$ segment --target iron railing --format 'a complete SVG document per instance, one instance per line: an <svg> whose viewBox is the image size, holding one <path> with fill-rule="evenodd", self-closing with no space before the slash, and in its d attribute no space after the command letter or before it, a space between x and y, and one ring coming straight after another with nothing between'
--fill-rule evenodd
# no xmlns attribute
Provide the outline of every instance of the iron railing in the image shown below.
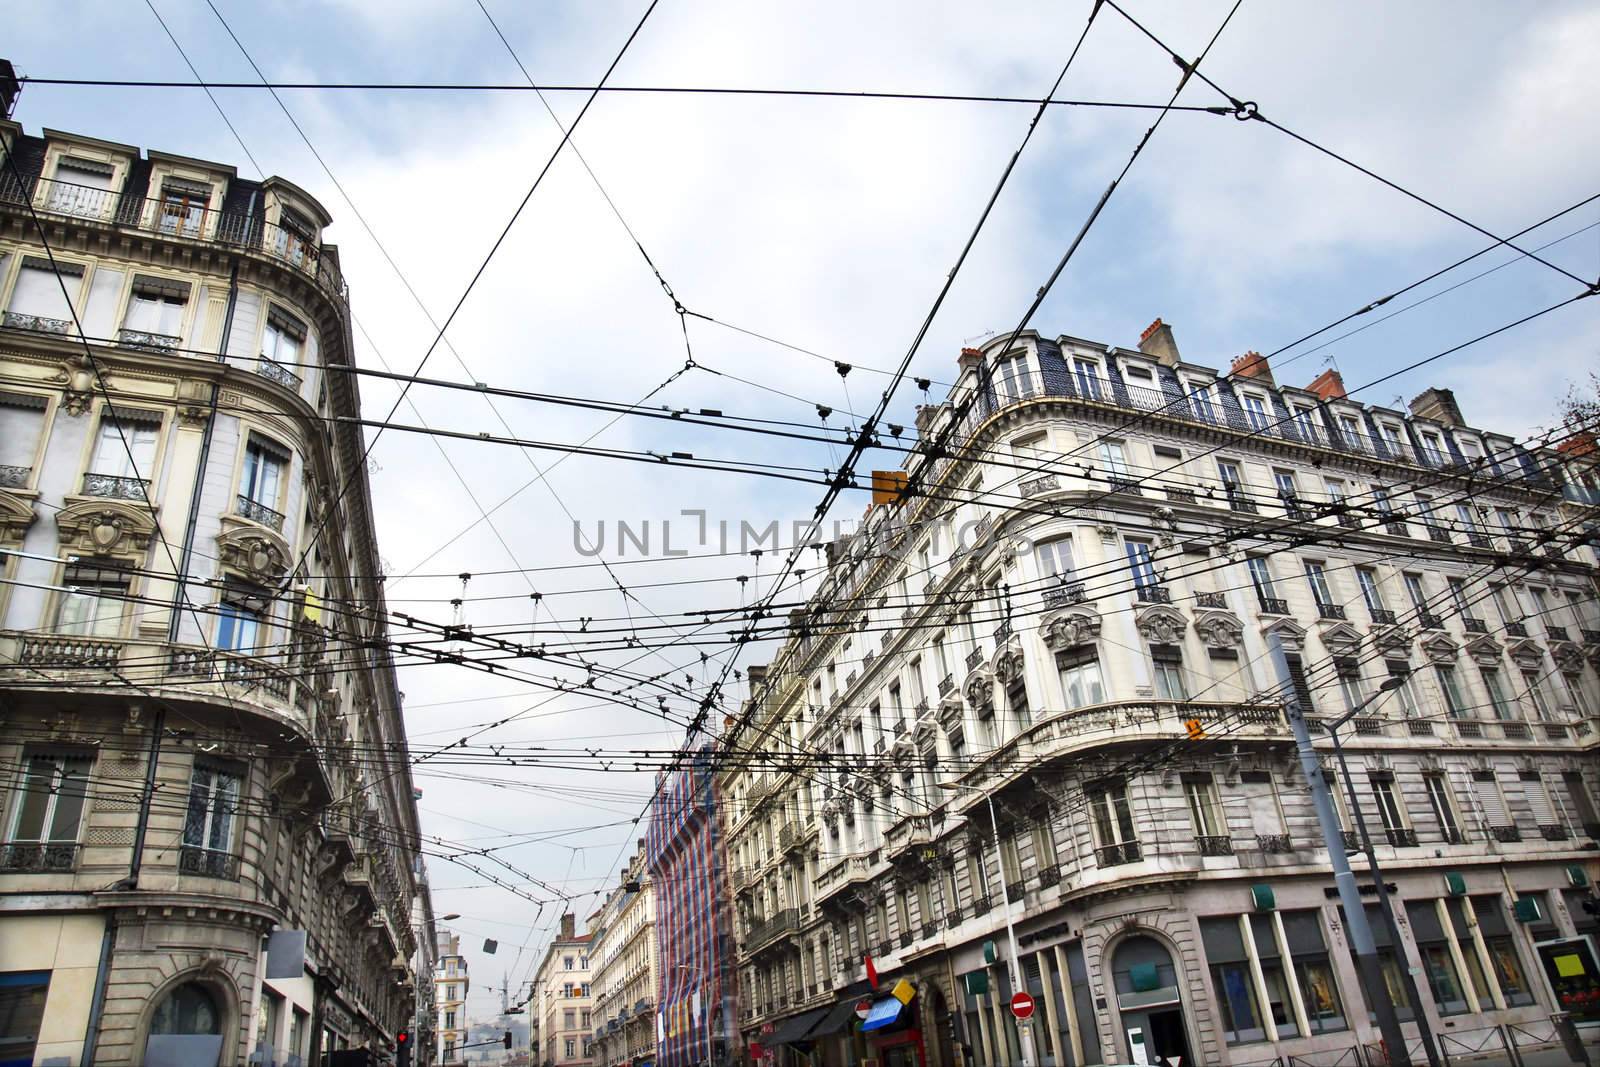
<svg viewBox="0 0 1600 1067"><path fill-rule="evenodd" d="M1416 831L1412 828L1402 827L1386 828L1385 832L1389 845L1396 847L1415 847L1418 843Z"/></svg>
<svg viewBox="0 0 1600 1067"><path fill-rule="evenodd" d="M160 354L173 352L182 346L183 340L180 335L170 335L149 331L125 329L118 329L117 344L120 348L151 352Z"/></svg>
<svg viewBox="0 0 1600 1067"><path fill-rule="evenodd" d="M1199 592L1195 593L1196 606L1202 608L1227 609L1225 594L1218 592L1212 591L1210 592Z"/></svg>
<svg viewBox="0 0 1600 1067"><path fill-rule="evenodd" d="M1327 620L1344 620L1348 617L1343 604L1318 603L1317 607L1319 618Z"/></svg>
<svg viewBox="0 0 1600 1067"><path fill-rule="evenodd" d="M298 394L303 383L303 379L276 361L262 353L259 357L256 369L258 375L281 385Z"/></svg>
<svg viewBox="0 0 1600 1067"><path fill-rule="evenodd" d="M142 502L147 499L148 480L138 478L92 473L86 473L83 478L82 491L84 495L97 497L138 501Z"/></svg>
<svg viewBox="0 0 1600 1067"><path fill-rule="evenodd" d="M1226 835L1202 835L1195 838L1200 855L1206 857L1217 857L1233 855L1232 839Z"/></svg>
<svg viewBox="0 0 1600 1067"><path fill-rule="evenodd" d="M66 335L73 330L72 321L43 316L7 311L0 322L4 327L29 331Z"/></svg>
<svg viewBox="0 0 1600 1067"><path fill-rule="evenodd" d="M1142 857L1139 842L1125 842L1095 848L1096 863L1100 867L1110 867L1138 862Z"/></svg>
<svg viewBox="0 0 1600 1067"><path fill-rule="evenodd" d="M1058 587L1045 590L1042 595L1042 601L1047 610L1086 602L1087 597L1085 585L1081 582L1071 582Z"/></svg>
<svg viewBox="0 0 1600 1067"><path fill-rule="evenodd" d="M1521 622L1509 622L1505 624L1505 629L1508 636L1521 638L1525 638L1529 635L1526 625Z"/></svg>
<svg viewBox="0 0 1600 1067"><path fill-rule="evenodd" d="M1522 838L1519 827L1512 825L1504 826L1490 826L1489 830L1492 837L1498 842L1507 843L1521 842Z"/></svg>
<svg viewBox="0 0 1600 1067"><path fill-rule="evenodd" d="M1136 588L1136 598L1142 602L1164 604L1170 604L1172 600L1170 589L1157 585L1141 585Z"/></svg>
<svg viewBox="0 0 1600 1067"><path fill-rule="evenodd" d="M75 842L47 842L15 842L0 844L0 871L7 873L44 873L69 872L75 869L79 845Z"/></svg>
<svg viewBox="0 0 1600 1067"><path fill-rule="evenodd" d="M1469 633L1487 633L1487 623L1482 619L1470 616L1463 616L1463 622L1464 630Z"/></svg>
<svg viewBox="0 0 1600 1067"><path fill-rule="evenodd" d="M1397 617L1395 612L1389 609L1375 608L1370 610L1371 617L1374 624L1389 625L1393 625L1397 623Z"/></svg>
<svg viewBox="0 0 1600 1067"><path fill-rule="evenodd" d="M1257 834L1257 846L1263 853L1272 854L1286 854L1293 851L1293 844L1291 836L1287 833L1279 834Z"/></svg>
<svg viewBox="0 0 1600 1067"><path fill-rule="evenodd" d="M180 849L178 866L180 873L233 881L239 880L239 858L229 852L185 844Z"/></svg>
<svg viewBox="0 0 1600 1067"><path fill-rule="evenodd" d="M237 497L236 512L239 516L281 532L284 524L284 515L267 506L240 493Z"/></svg>
<svg viewBox="0 0 1600 1067"><path fill-rule="evenodd" d="M1270 597L1260 597L1261 612L1266 614L1289 615L1288 603L1284 598Z"/></svg>

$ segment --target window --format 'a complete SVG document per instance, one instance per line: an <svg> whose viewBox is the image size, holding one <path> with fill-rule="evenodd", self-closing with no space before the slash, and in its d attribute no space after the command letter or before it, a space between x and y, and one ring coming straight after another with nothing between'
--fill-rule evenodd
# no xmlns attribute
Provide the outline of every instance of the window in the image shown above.
<svg viewBox="0 0 1600 1067"><path fill-rule="evenodd" d="M1419 710L1410 680L1411 668L1404 660L1386 659L1386 671L1391 678L1401 678L1405 681L1390 693L1393 697L1403 716L1407 718L1415 717Z"/></svg>
<svg viewBox="0 0 1600 1067"><path fill-rule="evenodd" d="M1503 795L1493 771L1473 772L1473 794L1483 815L1486 825L1492 828L1507 828L1515 826L1508 815Z"/></svg>
<svg viewBox="0 0 1600 1067"><path fill-rule="evenodd" d="M1239 920L1236 916L1203 917L1200 921L1202 940L1216 995L1224 1040L1229 1044L1240 1044L1267 1040Z"/></svg>
<svg viewBox="0 0 1600 1067"><path fill-rule="evenodd" d="M1102 469L1112 483L1131 483L1131 477L1126 459L1124 447L1121 443L1112 441L1103 441L1098 445Z"/></svg>
<svg viewBox="0 0 1600 1067"><path fill-rule="evenodd" d="M1582 675L1574 672L1569 672L1562 675L1564 684L1575 709L1581 718L1591 718L1591 707Z"/></svg>
<svg viewBox="0 0 1600 1067"><path fill-rule="evenodd" d="M1366 701L1366 693L1358 662L1354 658L1338 657L1334 661L1337 682L1347 711L1353 711Z"/></svg>
<svg viewBox="0 0 1600 1067"><path fill-rule="evenodd" d="M996 361L1002 396L1009 400L1021 399L1033 394L1034 390L1028 359L1025 352L1016 352L1001 358Z"/></svg>
<svg viewBox="0 0 1600 1067"><path fill-rule="evenodd" d="M1266 428L1269 422L1266 403L1262 396L1249 392L1241 392L1241 399L1249 426L1255 430L1262 430Z"/></svg>
<svg viewBox="0 0 1600 1067"><path fill-rule="evenodd" d="M1248 558L1247 565L1251 579L1263 611L1273 611L1281 613L1286 611L1286 605L1276 597L1267 557L1253 556Z"/></svg>
<svg viewBox="0 0 1600 1067"><path fill-rule="evenodd" d="M1544 691L1540 673L1532 670L1522 670L1521 675L1528 699L1533 706L1538 719L1546 722L1555 721L1551 706Z"/></svg>
<svg viewBox="0 0 1600 1067"><path fill-rule="evenodd" d="M47 204L49 211L80 216L99 217L108 214L112 205L112 184L115 173L114 167L107 163L70 156L62 156L57 162Z"/></svg>
<svg viewBox="0 0 1600 1067"><path fill-rule="evenodd" d="M1497 895L1472 896L1470 900L1489 959L1489 966L1508 1005L1513 1007L1534 1003L1534 997L1517 952L1502 903L1502 898ZM1458 913L1458 900L1449 900L1448 905L1458 938L1466 938L1461 950L1466 953L1471 939L1463 914Z"/></svg>
<svg viewBox="0 0 1600 1067"><path fill-rule="evenodd" d="M1422 431L1419 435L1422 445L1425 459L1428 464L1434 466L1443 466L1446 461L1446 455L1441 437L1436 433L1429 431Z"/></svg>
<svg viewBox="0 0 1600 1067"><path fill-rule="evenodd" d="M1461 843L1465 840L1457 815L1455 805L1447 779L1443 772L1424 772L1423 779L1431 810L1435 820L1439 825L1444 840L1449 843Z"/></svg>
<svg viewBox="0 0 1600 1067"><path fill-rule="evenodd" d="M445 1014L444 1029L451 1030L456 1029L456 1011L453 1009L446 1009Z"/></svg>
<svg viewBox="0 0 1600 1067"><path fill-rule="evenodd" d="M1125 544L1125 548L1138 598L1142 600L1154 600L1159 599L1156 593L1158 586L1156 574L1153 565L1150 545L1146 542L1129 539Z"/></svg>
<svg viewBox="0 0 1600 1067"><path fill-rule="evenodd" d="M212 191L209 185L173 177L162 180L159 225L162 232L192 237L199 236L202 230Z"/></svg>
<svg viewBox="0 0 1600 1067"><path fill-rule="evenodd" d="M1105 699L1097 651L1094 647L1086 646L1057 653L1057 666L1061 678L1066 710L1102 703Z"/></svg>
<svg viewBox="0 0 1600 1067"><path fill-rule="evenodd" d="M1249 497L1239 465L1235 462L1227 460L1218 460L1219 477L1230 507L1237 511L1252 511L1254 506Z"/></svg>
<svg viewBox="0 0 1600 1067"><path fill-rule="evenodd" d="M86 801L87 779L92 763L90 756L41 753L27 756L13 805L14 809L7 840L14 843L28 842L66 844L76 843ZM51 862L51 856L44 854L41 869L59 869L63 864Z"/></svg>
<svg viewBox="0 0 1600 1067"><path fill-rule="evenodd" d="M1075 358L1073 362L1073 370L1080 396L1091 399L1100 399L1102 395L1100 380L1098 374L1098 365L1094 361L1080 358Z"/></svg>
<svg viewBox="0 0 1600 1067"><path fill-rule="evenodd" d="M1020 674L1009 682L1006 688L1007 698L1011 714L1015 720L1019 729L1027 727L1030 722L1030 708L1026 693L1025 678Z"/></svg>
<svg viewBox="0 0 1600 1067"><path fill-rule="evenodd" d="M263 627L265 617L266 597L263 592L230 580L224 586L218 608L217 646L222 650L250 652L265 646Z"/></svg>
<svg viewBox="0 0 1600 1067"><path fill-rule="evenodd" d="M1360 975L1360 968L1356 968L1368 1009L1368 1020L1376 1022L1376 1014L1370 1007L1380 995L1393 1003L1397 1017L1402 1021L1414 1019L1414 1010L1407 992L1400 961L1396 956L1387 925L1381 917L1376 904L1365 904L1364 908L1376 947L1383 989L1379 994L1367 988L1366 979ZM1342 905L1339 909L1342 923L1349 924ZM1352 964L1355 959L1353 946L1350 952Z"/></svg>
<svg viewBox="0 0 1600 1067"><path fill-rule="evenodd" d="M31 479L31 472L37 458L38 446L44 424L46 397L27 394L0 392L0 486L11 488L25 488Z"/></svg>
<svg viewBox="0 0 1600 1067"><path fill-rule="evenodd" d="M1195 417L1201 421L1215 424L1217 421L1208 388L1204 383L1189 383L1189 397Z"/></svg>
<svg viewBox="0 0 1600 1067"><path fill-rule="evenodd" d="M304 215L285 205L280 207L279 226L273 235L275 251L296 264L303 261L309 246L314 245L316 228Z"/></svg>
<svg viewBox="0 0 1600 1067"><path fill-rule="evenodd" d="M1382 438L1391 454L1400 458L1406 458L1406 451L1400 433L1396 427L1388 423L1380 421L1377 424Z"/></svg>
<svg viewBox="0 0 1600 1067"><path fill-rule="evenodd" d="M197 849L212 853L229 854L232 846L232 819L239 798L241 778L237 775L198 761L193 767L182 841L185 849Z"/></svg>
<svg viewBox="0 0 1600 1067"><path fill-rule="evenodd" d="M1154 377L1150 368L1136 364L1126 364L1123 371L1129 379L1147 382L1154 382Z"/></svg>
<svg viewBox="0 0 1600 1067"><path fill-rule="evenodd" d="M1345 483L1341 479L1333 478L1324 478L1323 483L1325 493L1331 505L1344 505L1347 496Z"/></svg>
<svg viewBox="0 0 1600 1067"><path fill-rule="evenodd" d="M1192 825L1197 838L1227 839L1229 835L1214 782L1210 773L1183 775L1183 784Z"/></svg>
<svg viewBox="0 0 1600 1067"><path fill-rule="evenodd" d="M444 1063L451 1063L455 1062L455 1056L456 1048L454 1039L447 1039L444 1044L443 1059Z"/></svg>
<svg viewBox="0 0 1600 1067"><path fill-rule="evenodd" d="M1348 1027L1323 936L1318 910L1281 911L1285 938L1311 1032L1317 1034L1343 1031ZM1269 939L1257 934L1258 953ZM1266 916L1252 916L1252 923Z"/></svg>
<svg viewBox="0 0 1600 1067"><path fill-rule="evenodd" d="M576 1009L569 1009L563 1010L563 1028L568 1030L575 1029L577 1025L577 1014Z"/></svg>
<svg viewBox="0 0 1600 1067"><path fill-rule="evenodd" d="M1483 682L1496 718L1503 720L1513 719L1517 717L1505 689L1500 669L1492 667L1480 668Z"/></svg>
<svg viewBox="0 0 1600 1067"><path fill-rule="evenodd" d="M1315 422L1313 408L1296 404L1291 406L1293 424L1298 434L1303 441L1310 443L1317 443L1320 439Z"/></svg>
<svg viewBox="0 0 1600 1067"><path fill-rule="evenodd" d="M299 319L274 306L270 306L263 335L262 355L281 366L290 367L301 362L306 336L306 327Z"/></svg>
<svg viewBox="0 0 1600 1067"><path fill-rule="evenodd" d="M1430 495L1419 492L1416 496L1419 519L1428 531L1431 538L1440 541L1448 541L1448 536L1444 530L1437 525L1436 520L1435 502Z"/></svg>
<svg viewBox="0 0 1600 1067"><path fill-rule="evenodd" d="M1460 690L1454 667L1447 665L1438 665L1436 669L1441 691L1448 715L1453 718L1471 717L1467 712L1467 706Z"/></svg>
<svg viewBox="0 0 1600 1067"><path fill-rule="evenodd" d="M28 256L23 259L7 310L8 314L28 321L12 318L8 325L54 333L65 333L72 329L73 312L68 300L77 296L82 287L85 267L56 259L54 268L48 259Z"/></svg>
<svg viewBox="0 0 1600 1067"><path fill-rule="evenodd" d="M1453 610L1462 617L1470 616L1470 607L1467 596L1465 582L1460 578L1452 576L1447 578L1447 591Z"/></svg>
<svg viewBox="0 0 1600 1067"><path fill-rule="evenodd" d="M1374 614L1376 622L1377 613L1386 611L1376 573L1371 567L1357 567L1356 574L1358 584L1364 601L1369 611Z"/></svg>
<svg viewBox="0 0 1600 1067"><path fill-rule="evenodd" d="M1600 818L1596 814L1596 809L1584 784L1581 771L1567 771L1562 774L1564 788L1568 802L1577 821L1592 833L1596 828L1600 828Z"/></svg>
<svg viewBox="0 0 1600 1067"><path fill-rule="evenodd" d="M182 324L191 289L189 284L146 276L136 276L133 282L128 307L124 317L123 330L152 336L137 338L122 338L127 342L164 348L174 347L181 339Z"/></svg>
<svg viewBox="0 0 1600 1067"><path fill-rule="evenodd" d="M1124 784L1119 781L1096 783L1085 790L1090 810L1094 836L1097 848L1097 859L1102 866L1136 861L1140 858L1137 836Z"/></svg>
<svg viewBox="0 0 1600 1067"><path fill-rule="evenodd" d="M1186 702L1189 698L1183 676L1181 649L1174 645L1153 645L1151 649L1156 693L1160 699Z"/></svg>
<svg viewBox="0 0 1600 1067"><path fill-rule="evenodd" d="M148 484L153 476L156 448L160 430L159 416L154 413L108 409L100 420L96 445L89 473L105 477L142 480ZM95 492L93 486L85 485L90 495L128 495L122 491ZM129 498L143 501L143 495L135 490Z"/></svg>
<svg viewBox="0 0 1600 1067"><path fill-rule="evenodd" d="M1469 1010L1467 995L1450 950L1449 940L1440 923L1434 900L1406 901L1406 913L1415 938L1429 989L1441 1015L1461 1014ZM1477 989L1488 1002L1489 996L1477 964L1476 953L1469 940L1462 955Z"/></svg>
<svg viewBox="0 0 1600 1067"><path fill-rule="evenodd" d="M1298 487L1294 473L1290 470L1274 469L1273 474L1274 483L1280 497L1289 508L1291 513L1298 513Z"/></svg>
<svg viewBox="0 0 1600 1067"><path fill-rule="evenodd" d="M120 635L125 617L130 578L127 571L112 565L96 565L79 562L65 566L55 628L59 633L97 637L114 637Z"/></svg>
<svg viewBox="0 0 1600 1067"><path fill-rule="evenodd" d="M1305 564L1305 574L1320 613L1326 617L1329 613L1328 609L1334 606L1334 599L1328 584L1324 565L1320 562L1308 561Z"/></svg>
<svg viewBox="0 0 1600 1067"><path fill-rule="evenodd" d="M1336 417L1341 431L1353 442L1363 442L1365 437L1358 419L1352 415L1342 414ZM1360 445L1364 449L1371 450L1369 445Z"/></svg>
<svg viewBox="0 0 1600 1067"><path fill-rule="evenodd" d="M1403 576L1403 583L1413 607L1419 614L1427 614L1429 610L1428 598L1419 574L1407 571Z"/></svg>
<svg viewBox="0 0 1600 1067"><path fill-rule="evenodd" d="M1071 576L1073 567L1070 536L1040 543L1035 546L1035 554L1041 576L1055 576L1064 581Z"/></svg>
<svg viewBox="0 0 1600 1067"><path fill-rule="evenodd" d="M576 1043L575 1039L569 1038L564 1040L564 1051L566 1057L571 1058L575 1056Z"/></svg>
<svg viewBox="0 0 1600 1067"><path fill-rule="evenodd" d="M1373 793L1376 800L1381 822L1390 844L1396 846L1414 843L1415 839L1411 833L1403 804L1392 774L1385 772L1375 772L1369 776Z"/></svg>

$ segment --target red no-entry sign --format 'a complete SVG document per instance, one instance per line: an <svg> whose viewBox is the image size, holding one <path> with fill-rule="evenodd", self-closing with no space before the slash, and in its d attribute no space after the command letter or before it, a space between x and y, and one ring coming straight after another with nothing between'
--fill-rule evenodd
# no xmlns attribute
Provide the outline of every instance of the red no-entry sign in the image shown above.
<svg viewBox="0 0 1600 1067"><path fill-rule="evenodd" d="M861 999L855 1006L855 1013L860 1019L865 1020L871 1012L872 1002L868 999Z"/></svg>
<svg viewBox="0 0 1600 1067"><path fill-rule="evenodd" d="M1017 992L1010 1001L1010 1009L1013 1015L1019 1020L1027 1020L1033 1015L1035 1008L1035 1002L1032 996L1025 992Z"/></svg>

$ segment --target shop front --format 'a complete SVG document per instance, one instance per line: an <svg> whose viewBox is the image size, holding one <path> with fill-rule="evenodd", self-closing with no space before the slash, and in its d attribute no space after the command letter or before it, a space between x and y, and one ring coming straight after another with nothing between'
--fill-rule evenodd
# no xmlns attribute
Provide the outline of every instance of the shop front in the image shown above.
<svg viewBox="0 0 1600 1067"><path fill-rule="evenodd" d="M909 981L903 980L892 993L874 1000L860 1027L868 1058L875 1061L882 1067L928 1067L926 1051L920 1026L918 996Z"/></svg>

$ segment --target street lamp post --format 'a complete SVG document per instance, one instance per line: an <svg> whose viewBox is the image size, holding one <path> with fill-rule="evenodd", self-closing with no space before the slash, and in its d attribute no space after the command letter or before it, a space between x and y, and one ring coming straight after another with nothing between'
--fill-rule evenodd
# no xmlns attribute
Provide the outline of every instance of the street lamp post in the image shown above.
<svg viewBox="0 0 1600 1067"><path fill-rule="evenodd" d="M1385 887L1380 867L1338 733L1339 729L1388 693L1406 684L1407 676L1394 676L1385 680L1373 694L1343 715L1326 724L1344 783L1348 803L1355 821L1362 849L1367 859L1380 913L1394 949L1404 959L1405 950ZM1440 1061L1411 968L1407 965L1399 968L1413 1012L1422 1045L1431 1067L1439 1067ZM1376 989L1371 995L1382 995Z"/></svg>
<svg viewBox="0 0 1600 1067"><path fill-rule="evenodd" d="M709 997L710 988L706 988L702 997L702 1011L704 1015L704 1026L706 1045L706 1063L708 1067L714 1062ZM703 969L687 964L677 964L677 969L691 972L697 986L708 986L707 977Z"/></svg>
<svg viewBox="0 0 1600 1067"><path fill-rule="evenodd" d="M998 834L998 824L991 793L975 786L954 782L936 782L938 788L953 791L966 791L978 793L984 797L991 819L991 827L997 863L997 870L1001 884L1003 906L1008 938L1010 983L1013 993L1025 991L1019 959L1016 939ZM1034 1067L1036 1061L1030 1027L1019 1023L1018 1027L1022 1056L1022 1067Z"/></svg>

